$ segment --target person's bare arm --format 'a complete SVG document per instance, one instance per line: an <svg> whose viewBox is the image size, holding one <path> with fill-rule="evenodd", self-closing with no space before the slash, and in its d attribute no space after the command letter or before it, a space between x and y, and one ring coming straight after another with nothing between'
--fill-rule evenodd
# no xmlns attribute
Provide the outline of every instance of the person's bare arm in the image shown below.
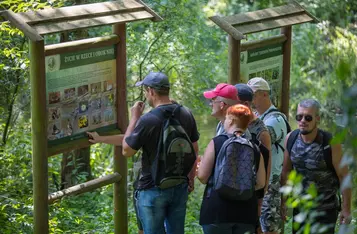
<svg viewBox="0 0 357 234"><path fill-rule="evenodd" d="M211 140L206 149L204 155L202 159L201 158L200 166L198 169L198 174L197 176L201 183L206 184L212 172L213 166L214 168L215 154L214 144L213 140Z"/></svg>
<svg viewBox="0 0 357 234"><path fill-rule="evenodd" d="M292 169L292 164L289 153L288 154L287 147L287 141L290 135L290 132L286 137L284 145L285 145L284 158L282 171L281 175L281 179L280 183L282 188L286 184L288 176ZM286 218L286 211L285 198L282 194L281 199L281 215L283 220L287 219Z"/></svg>
<svg viewBox="0 0 357 234"><path fill-rule="evenodd" d="M189 192L192 192L194 189L194 180L196 172L197 167L198 155L199 148L198 146L198 142L194 142L193 144L192 142L195 152L196 156L196 160L188 176L189 182L189 189L188 187Z"/></svg>
<svg viewBox="0 0 357 234"><path fill-rule="evenodd" d="M266 173L267 177L266 175L265 193L268 188L270 178L271 170L271 164L272 156L271 149L272 151L271 144L271 140L270 136L269 131L263 131L259 136L259 140L269 151L268 167L267 168Z"/></svg>
<svg viewBox="0 0 357 234"><path fill-rule="evenodd" d="M286 184L288 176L292 169L292 164L289 153L287 150L287 141L290 135L290 133L286 136L284 145L286 150L284 152L284 158L282 171L281 178L281 182L280 180L281 186L284 186Z"/></svg>
<svg viewBox="0 0 357 234"><path fill-rule="evenodd" d="M260 155L260 159L259 166L257 174L257 176L255 190L258 190L264 188L266 181L266 172L264 164L264 160L262 155Z"/></svg>
<svg viewBox="0 0 357 234"><path fill-rule="evenodd" d="M124 136L123 134L117 135L101 136L96 132L87 132L87 133L89 137L89 142L94 144L96 143L100 143L111 144L117 146L121 146Z"/></svg>
<svg viewBox="0 0 357 234"><path fill-rule="evenodd" d="M123 142L122 150L122 154L127 157L130 157L134 155L137 151L138 150L133 149L126 143L125 139L129 136L131 135L135 128L137 122L141 116L145 107L145 103L144 103L140 101L138 103L137 101L131 109L131 118L123 139L122 144Z"/></svg>
<svg viewBox="0 0 357 234"><path fill-rule="evenodd" d="M342 167L341 169L340 164L342 157L342 148L341 144L337 144L332 146L331 145L332 155L332 162L340 183L341 184L348 174L348 167L346 166ZM347 187L349 188L345 188L341 191L342 195L343 202L341 211L340 216L340 223L343 224L349 224L351 220L351 187Z"/></svg>
<svg viewBox="0 0 357 234"><path fill-rule="evenodd" d="M130 157L134 155L138 151L134 149L133 149L126 143L125 138L128 138L126 137L130 136L134 129L137 121L139 120L137 119L135 119L131 118L131 119L122 141L122 154L127 157Z"/></svg>

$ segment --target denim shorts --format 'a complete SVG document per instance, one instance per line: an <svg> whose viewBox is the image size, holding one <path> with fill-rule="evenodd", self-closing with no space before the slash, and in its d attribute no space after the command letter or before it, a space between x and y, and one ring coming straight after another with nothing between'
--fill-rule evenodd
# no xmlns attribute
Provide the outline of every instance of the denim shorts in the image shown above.
<svg viewBox="0 0 357 234"><path fill-rule="evenodd" d="M140 220L138 214L137 206L136 193L138 193L138 190L134 190L133 193L133 204L134 208L137 221L137 225L139 230L143 230L143 228Z"/></svg>
<svg viewBox="0 0 357 234"><path fill-rule="evenodd" d="M167 189L162 189L155 187L144 190L138 190L136 194L136 203L138 211L138 215L143 227L144 233L147 234L165 234L165 228L166 230L166 234L184 234L184 227L186 211L186 205L188 198L188 184L184 183Z"/></svg>

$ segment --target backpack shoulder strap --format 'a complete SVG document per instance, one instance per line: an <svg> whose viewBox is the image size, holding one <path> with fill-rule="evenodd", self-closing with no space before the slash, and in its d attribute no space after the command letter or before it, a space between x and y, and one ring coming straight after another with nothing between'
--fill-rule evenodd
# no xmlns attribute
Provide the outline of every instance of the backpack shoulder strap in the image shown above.
<svg viewBox="0 0 357 234"><path fill-rule="evenodd" d="M291 153L291 151L294 144L300 132L300 130L298 129L295 130L290 133L288 140L287 138L287 145L286 149L288 152L290 157Z"/></svg>
<svg viewBox="0 0 357 234"><path fill-rule="evenodd" d="M323 138L322 140L323 154L325 162L326 162L327 168L333 172L337 179L338 183L338 187L340 186L339 179L336 171L333 164L332 155L332 149L330 143L330 142L332 138L332 134L326 131L319 129L319 130L322 134ZM341 199L340 195L338 196L339 202L339 209L341 209Z"/></svg>
<svg viewBox="0 0 357 234"><path fill-rule="evenodd" d="M334 171L335 171L332 161L332 151L331 147L330 142L332 138L332 135L328 132L321 130L319 130L322 134L323 137L322 142L324 158L328 167L329 168Z"/></svg>
<svg viewBox="0 0 357 234"><path fill-rule="evenodd" d="M166 118L177 116L177 112L178 114L182 106L183 105L177 104L176 104L176 107L171 111L169 111L159 106L153 109L151 112L153 114L158 118L161 119L168 119Z"/></svg>
<svg viewBox="0 0 357 234"><path fill-rule="evenodd" d="M280 115L283 119L285 123L286 127L287 133L291 132L291 128L286 116L276 108L273 108L271 109L263 115L262 120L263 120L268 116L274 114L276 114Z"/></svg>
<svg viewBox="0 0 357 234"><path fill-rule="evenodd" d="M183 106L179 104L175 104L177 105L172 112L172 116L171 114L172 117L178 116L178 114L179 114L181 109Z"/></svg>
<svg viewBox="0 0 357 234"><path fill-rule="evenodd" d="M340 187L338 176L335 169L333 165L332 158L332 151L331 147L330 142L332 138L332 134L326 131L319 129L319 130L322 134L323 137L322 142L323 151L324 159L328 168L332 171L337 178L338 183L338 187ZM338 211L341 211L342 201L340 192L337 193L338 205Z"/></svg>
<svg viewBox="0 0 357 234"><path fill-rule="evenodd" d="M230 134L232 135L225 134L221 134L215 137L222 137L226 138L223 142L220 149L215 157L214 162L214 166L213 171L216 166L217 161L217 157L221 154L222 154L224 149L228 143L229 139L234 135ZM211 175L207 183L208 188L209 188L207 192L207 197L209 197L211 188L214 184L214 173L211 173ZM213 140L215 145L216 147L216 143L215 140Z"/></svg>
<svg viewBox="0 0 357 234"><path fill-rule="evenodd" d="M251 134L251 141L257 144L260 144L260 142L257 137L257 134L255 133L250 132Z"/></svg>
<svg viewBox="0 0 357 234"><path fill-rule="evenodd" d="M278 109L274 107L274 108L269 109L266 113L265 112L261 118L263 120L268 116L275 114L277 114L283 117L284 121L285 119L285 115L278 110Z"/></svg>
<svg viewBox="0 0 357 234"><path fill-rule="evenodd" d="M274 112L278 112L280 111L276 108L271 108L270 110L266 112L262 118L262 119L266 119L264 118L270 114L270 113Z"/></svg>
<svg viewBox="0 0 357 234"><path fill-rule="evenodd" d="M165 112L160 108L158 107L153 109L149 112L151 113L157 117L158 119L162 120L167 118L165 114Z"/></svg>
<svg viewBox="0 0 357 234"><path fill-rule="evenodd" d="M231 134L222 134L219 136L226 136L227 139L224 141L216 157L217 160L217 158L221 153L222 152L224 151L228 144L230 144L235 138L234 139L235 135Z"/></svg>

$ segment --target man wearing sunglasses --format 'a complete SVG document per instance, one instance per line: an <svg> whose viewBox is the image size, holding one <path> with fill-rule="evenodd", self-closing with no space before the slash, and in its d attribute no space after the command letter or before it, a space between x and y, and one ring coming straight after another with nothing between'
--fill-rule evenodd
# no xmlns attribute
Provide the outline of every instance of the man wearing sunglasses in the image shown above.
<svg viewBox="0 0 357 234"><path fill-rule="evenodd" d="M312 210L321 213L313 220L313 224L321 225L328 228L325 233L329 234L334 232L336 222L341 204L337 195L339 189L339 185L349 172L347 166L340 168L340 163L342 156L342 148L340 144L330 145L331 134L318 128L320 117L319 113L320 105L315 99L307 99L300 102L297 109L296 120L299 128L290 133L286 138L285 143L284 162L281 180L282 185L286 184L288 174L293 169L303 176L302 187L303 185L303 192L307 192L310 184L314 184L317 190L318 195L317 206ZM340 224L348 224L351 220L351 189L347 188L342 191L343 202L340 217ZM296 217L300 212L300 207L296 207L293 212ZM285 204L282 200L282 212L284 217L285 209ZM310 233L316 233L311 225ZM293 230L294 234L299 230ZM300 225L300 229L304 225Z"/></svg>
<svg viewBox="0 0 357 234"><path fill-rule="evenodd" d="M280 213L280 208L281 198L279 190L280 188L280 178L284 156L283 155L284 150L283 146L284 140L288 131L288 126L285 115L278 111L276 107L272 103L270 96L270 87L267 81L260 77L256 77L249 80L247 84L254 92L252 103L253 107L256 111L257 116L261 119L268 128L271 140L271 167L268 189L264 196L262 204L260 220L262 232L269 234L276 234L281 230L282 224Z"/></svg>

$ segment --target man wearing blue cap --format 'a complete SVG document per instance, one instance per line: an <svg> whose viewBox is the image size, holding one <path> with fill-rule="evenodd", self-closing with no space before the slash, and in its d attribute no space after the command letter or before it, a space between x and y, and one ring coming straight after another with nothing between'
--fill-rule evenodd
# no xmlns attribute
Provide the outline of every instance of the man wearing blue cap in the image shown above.
<svg viewBox="0 0 357 234"><path fill-rule="evenodd" d="M155 158L158 151L162 126L165 120L165 115L160 112L173 114L175 119L179 122L189 138L197 155L199 134L197 128L195 120L190 110L176 103L172 103L169 97L170 85L168 78L164 73L158 72L150 72L144 79L136 84L136 86L143 86L147 102L153 109L149 112L143 115L145 103L141 101L136 102L131 109L131 118L127 129L124 136L121 135L123 151L123 155L128 157L132 156L140 149L142 149L142 166L135 196L136 204L138 211L138 215L143 227L145 234L165 234L179 234L184 233L184 225L188 192L193 190L193 181L195 169L195 165L188 176L189 180L175 186L163 189L155 185L152 173ZM90 142L95 143L100 142L114 144L119 144L114 141L121 138L117 136L100 136L96 133L88 133L91 138Z"/></svg>
<svg viewBox="0 0 357 234"><path fill-rule="evenodd" d="M271 140L270 135L268 129L262 120L254 116L254 119L250 122L248 126L248 130L251 136L251 140L258 145L262 154L264 159L264 163L267 175L266 178L266 187L262 189L256 191L256 195L258 199L258 215L260 218L261 212L261 208L264 195L267 189L267 185L269 184L270 173L271 169ZM240 83L235 85L236 91L237 89L238 102L251 108L254 95L253 90L246 84ZM257 220L256 233L258 234L262 233L261 231L260 224L259 220Z"/></svg>

